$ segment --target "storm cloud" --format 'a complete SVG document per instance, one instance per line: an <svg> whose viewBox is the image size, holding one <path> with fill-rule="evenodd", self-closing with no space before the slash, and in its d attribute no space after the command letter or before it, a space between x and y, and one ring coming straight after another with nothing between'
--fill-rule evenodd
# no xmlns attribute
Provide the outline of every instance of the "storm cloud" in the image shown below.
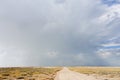
<svg viewBox="0 0 120 80"><path fill-rule="evenodd" d="M92 0L34 0L36 1L30 0L22 0L18 1L12 0L1 0L0 3L0 66L77 66L81 65L94 66L107 66L112 65L111 60L108 58L104 58L102 57L100 49L104 47L101 45L107 43L107 41L115 36L114 34L118 34L119 35L118 27L119 23L116 19L109 22L106 18L104 19L105 15L106 16L109 9L108 6L107 6L100 1ZM113 61L113 65L117 65ZM107 50L102 49L105 51ZM109 27L107 26L110 25Z"/></svg>

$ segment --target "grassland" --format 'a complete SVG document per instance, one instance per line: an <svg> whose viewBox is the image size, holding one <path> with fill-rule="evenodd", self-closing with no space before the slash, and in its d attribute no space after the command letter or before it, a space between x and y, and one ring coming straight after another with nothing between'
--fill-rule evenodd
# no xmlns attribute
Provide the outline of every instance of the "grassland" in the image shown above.
<svg viewBox="0 0 120 80"><path fill-rule="evenodd" d="M120 80L120 68L118 67L69 67L70 70L75 71L81 73L83 73L89 75L93 75L97 78L103 77L107 79L103 79L106 80L112 79L116 80Z"/></svg>
<svg viewBox="0 0 120 80"><path fill-rule="evenodd" d="M38 68L30 67L16 67L12 68L0 68L0 80L54 80L56 73L62 69L61 67L48 67L44 68L42 67ZM83 73L89 76L90 75L94 76L100 80L120 80L120 68L114 67L69 67L70 70L75 71L81 73Z"/></svg>
<svg viewBox="0 0 120 80"><path fill-rule="evenodd" d="M55 68L41 68L43 67L39 68L27 67L15 67L13 68L0 68L0 80L54 80L54 79L56 72L57 72L62 69L60 67L58 68L59 67Z"/></svg>

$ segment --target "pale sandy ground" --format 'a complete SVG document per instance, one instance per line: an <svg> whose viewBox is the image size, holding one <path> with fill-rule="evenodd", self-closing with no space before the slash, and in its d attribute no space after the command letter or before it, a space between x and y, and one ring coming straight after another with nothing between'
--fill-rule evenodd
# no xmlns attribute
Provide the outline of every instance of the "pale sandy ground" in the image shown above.
<svg viewBox="0 0 120 80"><path fill-rule="evenodd" d="M91 75L88 76L88 75L83 74L69 70L69 69L65 67L60 71L58 72L54 80L120 80L118 79L112 79L100 78L102 77L98 78L97 76L97 78Z"/></svg>

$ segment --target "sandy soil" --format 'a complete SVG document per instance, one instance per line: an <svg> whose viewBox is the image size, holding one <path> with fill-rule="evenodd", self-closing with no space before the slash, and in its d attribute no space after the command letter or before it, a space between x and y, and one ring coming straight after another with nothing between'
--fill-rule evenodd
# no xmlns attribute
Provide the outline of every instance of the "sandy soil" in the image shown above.
<svg viewBox="0 0 120 80"><path fill-rule="evenodd" d="M96 79L96 78L92 76L88 76L84 74L79 73L77 72L71 71L67 68L66 67L64 68L60 71L58 72L54 80L98 80L100 79Z"/></svg>

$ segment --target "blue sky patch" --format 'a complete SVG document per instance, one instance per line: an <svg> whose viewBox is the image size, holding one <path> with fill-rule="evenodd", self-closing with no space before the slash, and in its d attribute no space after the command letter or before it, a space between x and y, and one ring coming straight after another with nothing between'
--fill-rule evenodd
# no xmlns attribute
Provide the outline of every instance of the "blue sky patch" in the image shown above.
<svg viewBox="0 0 120 80"><path fill-rule="evenodd" d="M109 47L104 47L104 49L116 49L120 48L120 46L107 46Z"/></svg>
<svg viewBox="0 0 120 80"><path fill-rule="evenodd" d="M120 1L118 0L102 0L103 3L108 5L109 6L116 4L120 4Z"/></svg>

